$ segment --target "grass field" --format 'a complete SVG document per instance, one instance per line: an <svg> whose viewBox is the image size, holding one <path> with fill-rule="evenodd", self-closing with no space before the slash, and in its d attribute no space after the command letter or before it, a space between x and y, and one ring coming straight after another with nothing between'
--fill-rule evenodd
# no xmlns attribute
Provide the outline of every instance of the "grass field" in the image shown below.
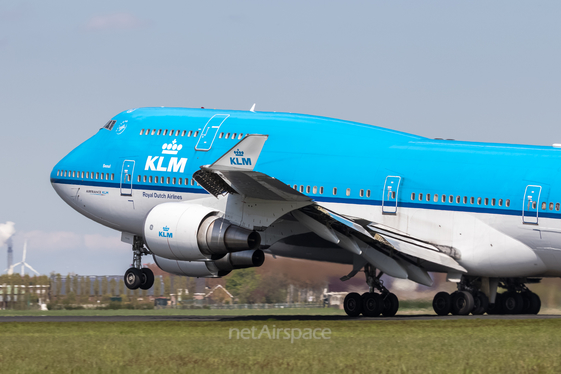
<svg viewBox="0 0 561 374"><path fill-rule="evenodd" d="M250 321L201 322L167 322L0 323L0 372L5 373L145 373L149 372L244 373L324 373L329 372L360 373L364 372L391 373L561 373L561 319L535 320L481 320L391 321L279 321L272 319L266 322ZM297 339L292 343L281 334L279 339L271 339L265 334L259 339L238 339L235 330L230 340L230 330L256 327L256 337L266 324L268 329L290 329L291 335L296 336L295 329L330 329L329 339Z"/></svg>

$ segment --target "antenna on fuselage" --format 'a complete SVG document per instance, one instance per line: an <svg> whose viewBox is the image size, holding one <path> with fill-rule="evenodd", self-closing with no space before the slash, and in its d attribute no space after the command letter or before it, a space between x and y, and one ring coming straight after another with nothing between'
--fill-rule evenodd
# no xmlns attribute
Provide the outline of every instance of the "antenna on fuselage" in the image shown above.
<svg viewBox="0 0 561 374"><path fill-rule="evenodd" d="M254 103L250 110L250 112L255 112L256 103Z"/></svg>

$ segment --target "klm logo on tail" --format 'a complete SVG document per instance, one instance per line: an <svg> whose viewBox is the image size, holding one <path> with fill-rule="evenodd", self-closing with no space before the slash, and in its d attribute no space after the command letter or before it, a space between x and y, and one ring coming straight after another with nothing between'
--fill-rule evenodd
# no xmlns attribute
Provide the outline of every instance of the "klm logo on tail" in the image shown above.
<svg viewBox="0 0 561 374"><path fill-rule="evenodd" d="M240 165L238 166L247 165L252 165L251 160L251 158L243 158L244 152L238 149L234 151L234 154L239 157L230 157L230 164L233 165Z"/></svg>
<svg viewBox="0 0 561 374"><path fill-rule="evenodd" d="M170 238L170 239L173 238L173 233L169 232L169 227L165 226L167 227L163 227L163 231L159 231L159 237Z"/></svg>

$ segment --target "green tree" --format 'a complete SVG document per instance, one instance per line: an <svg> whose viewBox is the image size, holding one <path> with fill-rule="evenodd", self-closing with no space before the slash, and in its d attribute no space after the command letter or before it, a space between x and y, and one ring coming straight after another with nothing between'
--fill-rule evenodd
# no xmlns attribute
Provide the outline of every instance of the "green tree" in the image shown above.
<svg viewBox="0 0 561 374"><path fill-rule="evenodd" d="M154 297L160 297L161 295L161 276L155 276L154 285Z"/></svg>
<svg viewBox="0 0 561 374"><path fill-rule="evenodd" d="M256 272L254 268L250 268L246 269L234 270L231 275L226 280L226 289L241 303L255 303L259 301L258 299L259 295L256 295L255 292L259 285L260 277Z"/></svg>
<svg viewBox="0 0 561 374"><path fill-rule="evenodd" d="M115 279L113 278L110 279L109 284L110 292L108 292L111 296L115 296L118 292L116 290L117 283Z"/></svg>
<svg viewBox="0 0 561 374"><path fill-rule="evenodd" d="M65 281L65 294L68 295L71 291L71 289L72 277L70 273L66 276Z"/></svg>
<svg viewBox="0 0 561 374"><path fill-rule="evenodd" d="M103 276L101 282L101 295L104 295L109 294L108 289L108 281L107 276Z"/></svg>

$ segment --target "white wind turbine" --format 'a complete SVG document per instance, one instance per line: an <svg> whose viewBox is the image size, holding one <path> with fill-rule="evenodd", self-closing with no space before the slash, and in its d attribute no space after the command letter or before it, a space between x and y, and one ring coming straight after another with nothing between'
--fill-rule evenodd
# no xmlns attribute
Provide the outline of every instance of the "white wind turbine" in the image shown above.
<svg viewBox="0 0 561 374"><path fill-rule="evenodd" d="M38 275L40 275L41 274L34 269L29 265L29 264L25 262L27 246L27 239L24 243L23 252L23 256L22 261L17 263L10 266L7 273L8 275L12 275L15 267L21 265L21 275L24 276L25 271L25 267L27 267Z"/></svg>

